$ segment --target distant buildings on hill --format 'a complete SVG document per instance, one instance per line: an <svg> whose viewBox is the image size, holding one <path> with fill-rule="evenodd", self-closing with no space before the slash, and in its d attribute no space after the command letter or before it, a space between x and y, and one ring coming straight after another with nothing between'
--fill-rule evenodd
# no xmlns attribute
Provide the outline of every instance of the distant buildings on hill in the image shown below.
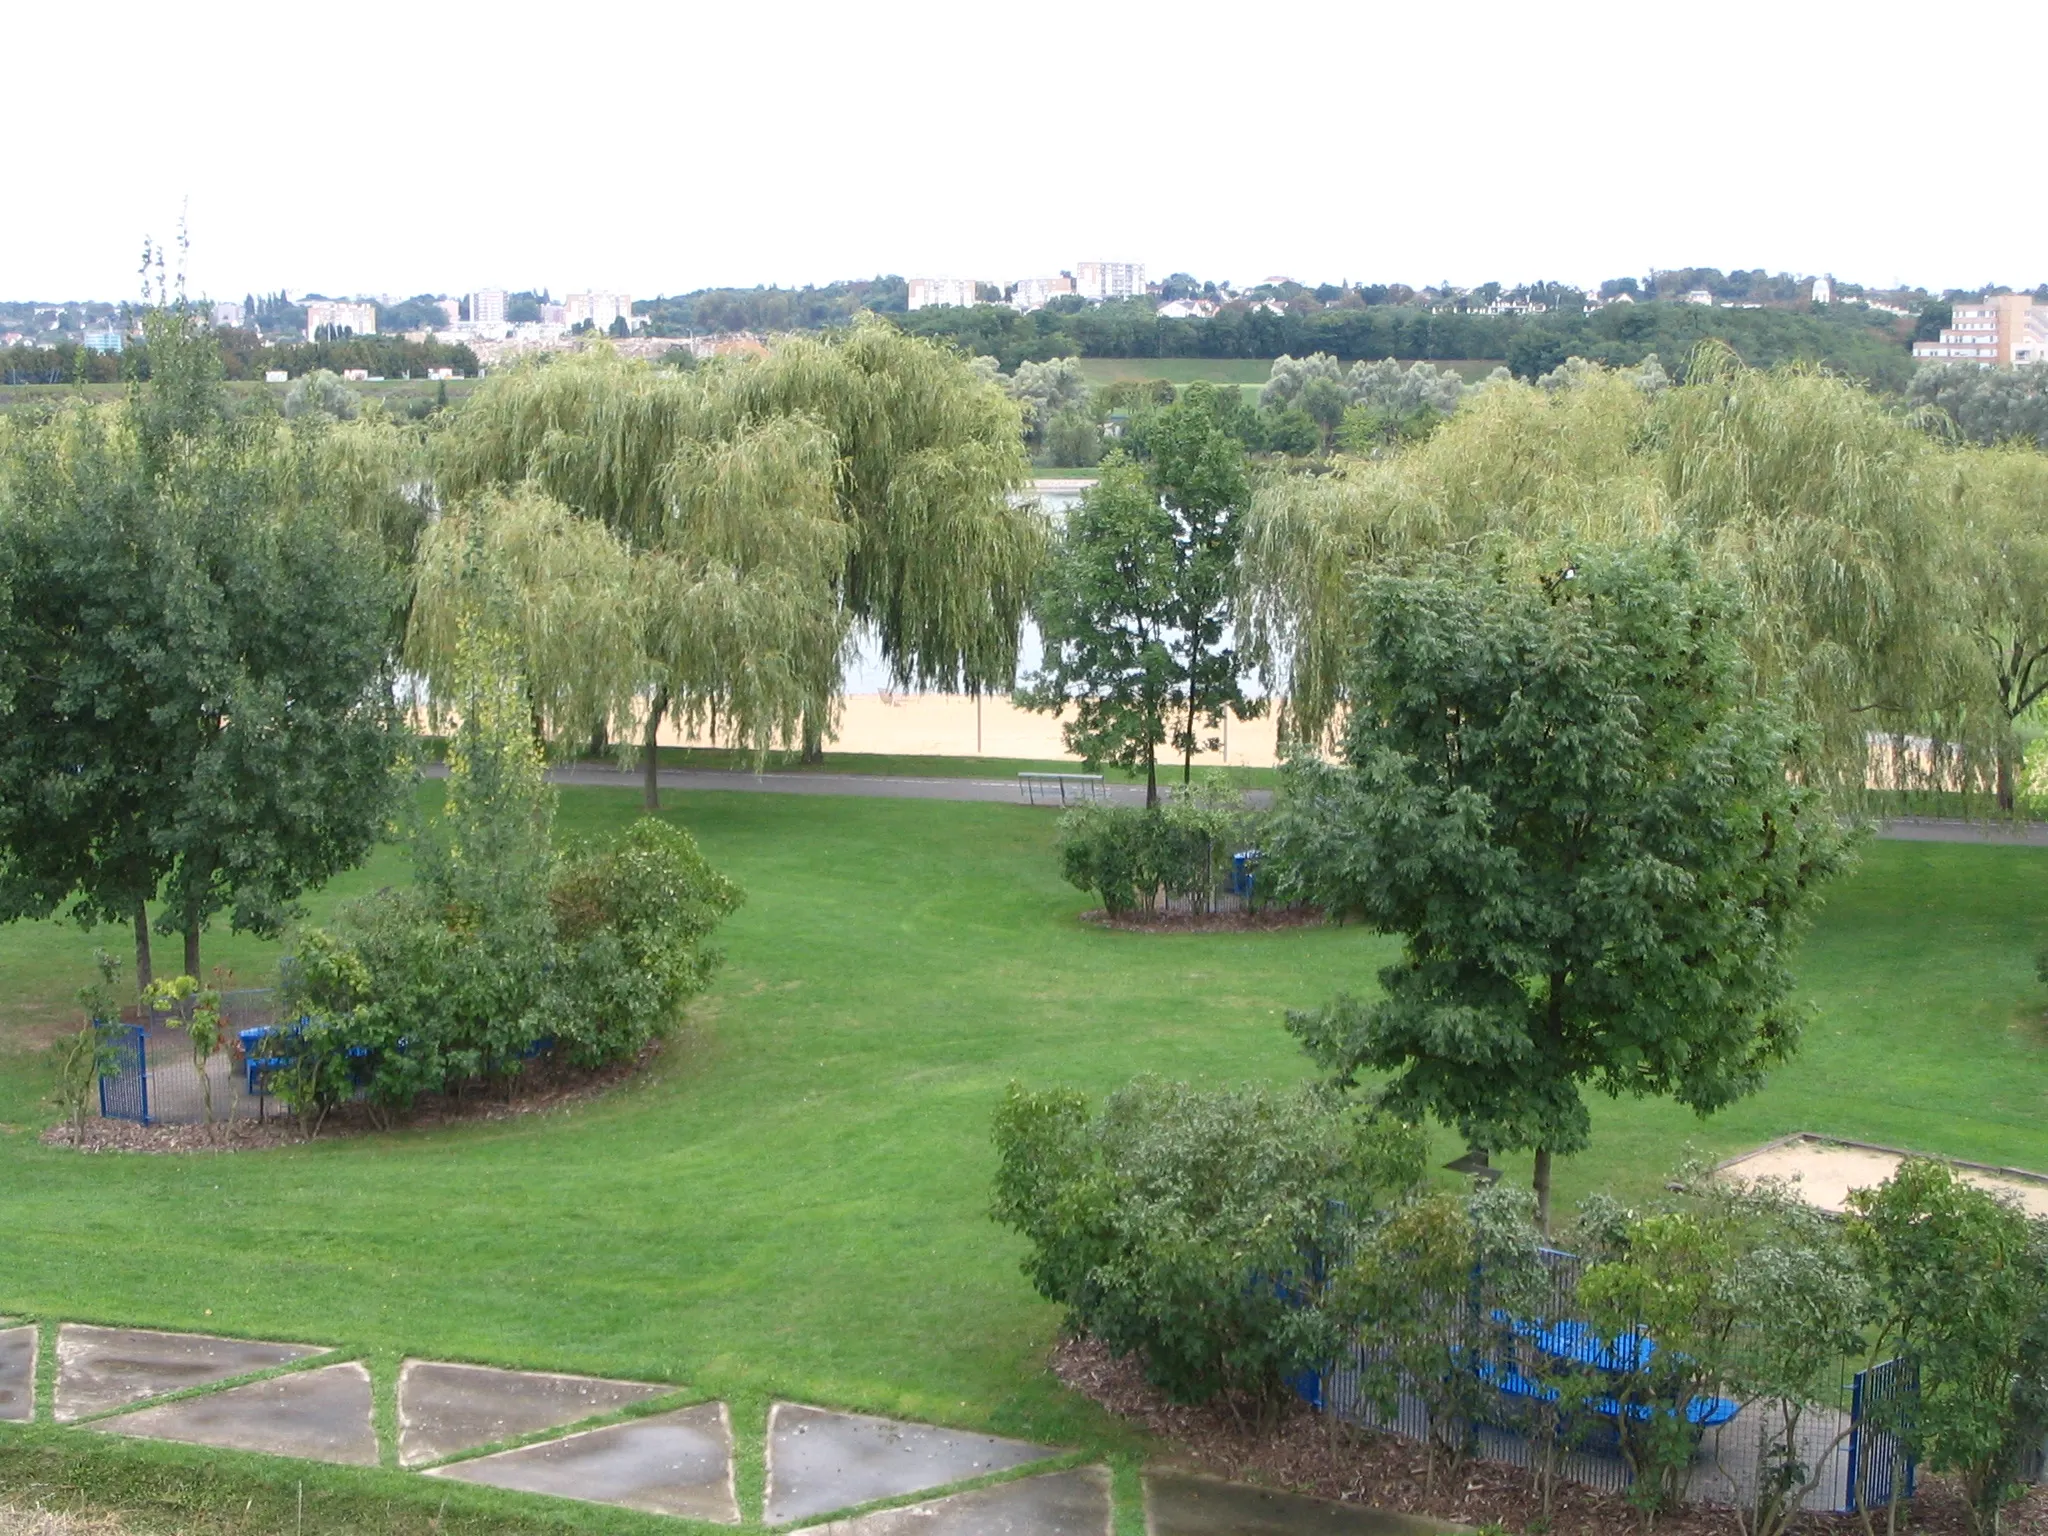
<svg viewBox="0 0 2048 1536"><path fill-rule="evenodd" d="M304 305L306 336L309 341L345 335L368 336L377 334L376 305L370 302L315 300Z"/></svg>
<svg viewBox="0 0 2048 1536"><path fill-rule="evenodd" d="M1970 360L1987 366L2048 363L2048 308L2024 293L2000 295L1953 304L1950 324L1942 329L1938 340L1915 342L1912 352L1916 360Z"/></svg>
<svg viewBox="0 0 2048 1536"><path fill-rule="evenodd" d="M1039 309L1056 297L1075 293L1094 302L1145 296L1147 292L1144 264L1132 262L1079 261L1073 270L1054 277L1025 277L1006 285L977 279L930 277L909 278L907 308L911 310L942 306L969 307L983 301L978 297L983 289L994 289L1004 294L1004 302L1023 313Z"/></svg>

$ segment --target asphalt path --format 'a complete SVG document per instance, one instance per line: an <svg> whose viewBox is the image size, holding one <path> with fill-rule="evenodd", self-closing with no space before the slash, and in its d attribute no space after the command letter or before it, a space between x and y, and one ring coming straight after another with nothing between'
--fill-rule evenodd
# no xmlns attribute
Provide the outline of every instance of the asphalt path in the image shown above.
<svg viewBox="0 0 2048 1536"><path fill-rule="evenodd" d="M728 770L661 769L657 777L664 790L795 794L1027 804L1024 792L1016 778L913 777L812 772L752 772ZM2048 847L2048 822L2010 823L1904 816L1879 825L1876 836L1891 840ZM557 784L632 789L642 787L642 772L581 763L551 767L548 778ZM1099 794L1113 804L1143 804L1142 785L1105 784ZM1271 790L1252 790L1246 797L1254 806L1270 805ZM1041 788L1040 808L1058 809L1057 791ZM425 770L427 777L445 777L445 765L431 764Z"/></svg>

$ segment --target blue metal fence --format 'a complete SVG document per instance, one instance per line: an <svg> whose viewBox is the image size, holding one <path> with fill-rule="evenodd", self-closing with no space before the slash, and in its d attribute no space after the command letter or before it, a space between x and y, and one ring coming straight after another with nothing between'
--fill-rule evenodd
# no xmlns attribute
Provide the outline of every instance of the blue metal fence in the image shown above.
<svg viewBox="0 0 2048 1536"><path fill-rule="evenodd" d="M130 1120L146 1125L151 1123L147 1042L147 1032L142 1026L115 1026L109 1028L108 1053L112 1070L99 1078L100 1111L102 1118Z"/></svg>
<svg viewBox="0 0 2048 1536"><path fill-rule="evenodd" d="M1902 1498L1911 1498L1915 1490L1916 1466L1904 1453L1896 1433L1918 1392L1917 1374L1907 1361L1895 1358L1857 1373L1853 1382L1851 1416L1854 1427L1848 1445L1848 1511L1875 1510L1888 1506L1894 1497L1894 1484L1902 1468L1905 1486L1897 1491Z"/></svg>

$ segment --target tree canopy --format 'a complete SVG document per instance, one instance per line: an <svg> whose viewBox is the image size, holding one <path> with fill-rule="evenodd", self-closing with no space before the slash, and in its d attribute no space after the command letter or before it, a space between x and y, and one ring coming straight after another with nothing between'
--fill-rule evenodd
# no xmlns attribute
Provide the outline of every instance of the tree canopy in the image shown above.
<svg viewBox="0 0 2048 1536"><path fill-rule="evenodd" d="M1547 1203L1550 1156L1584 1148L1591 1128L1582 1090L1672 1097L1705 1115L1752 1091L1800 1039L1786 952L1844 853L1843 834L1824 801L1787 774L1797 755L1793 726L1779 703L1754 697L1738 640L1738 593L1700 575L1689 551L1671 540L1619 552L1566 543L1541 556L1432 561L1416 572L1375 574L1363 588L1360 648L1341 763L1294 762L1267 848L1297 896L1403 936L1402 959L1380 972L1380 1002L1346 1000L1289 1021L1312 1055L1348 1082L1360 1071L1392 1073L1383 1101L1411 1119L1434 1114L1484 1150L1535 1149L1538 1198Z"/></svg>
<svg viewBox="0 0 2048 1536"><path fill-rule="evenodd" d="M147 904L162 899L158 931L184 935L186 973L198 975L200 934L214 915L229 911L236 929L274 935L295 910L298 894L360 861L386 824L403 737L393 697L393 618L401 587L362 514L400 499L392 488L333 487L319 468L331 451L314 422L288 427L267 411L230 412L210 331L180 305L145 317L157 367L124 403L71 402L0 440L0 567L9 573L9 598L0 609L0 652L7 675L0 724L0 919L68 911L82 922L133 922L140 981L149 981Z"/></svg>

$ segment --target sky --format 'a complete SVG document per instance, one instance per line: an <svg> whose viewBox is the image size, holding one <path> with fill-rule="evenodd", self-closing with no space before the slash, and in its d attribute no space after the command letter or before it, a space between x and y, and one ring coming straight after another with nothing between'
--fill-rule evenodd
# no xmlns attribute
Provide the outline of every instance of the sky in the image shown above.
<svg viewBox="0 0 2048 1536"><path fill-rule="evenodd" d="M1742 0L1692 7L1585 0L1540 4L991 5L899 0L827 5L440 0L319 7L195 0L167 10L82 1L21 8L9 17L10 121L20 174L0 220L0 299L131 298L142 237L172 240L185 217L191 294L230 299L259 289L404 295L491 287L677 293L705 286L814 283L886 272L1008 281L1108 258L1215 279L1435 283L1597 280L1669 266L1756 267L1936 289L2048 280L2048 199L2040 194L2041 117L2025 69L2045 29L2038 6L1963 0L1940 9Z"/></svg>

